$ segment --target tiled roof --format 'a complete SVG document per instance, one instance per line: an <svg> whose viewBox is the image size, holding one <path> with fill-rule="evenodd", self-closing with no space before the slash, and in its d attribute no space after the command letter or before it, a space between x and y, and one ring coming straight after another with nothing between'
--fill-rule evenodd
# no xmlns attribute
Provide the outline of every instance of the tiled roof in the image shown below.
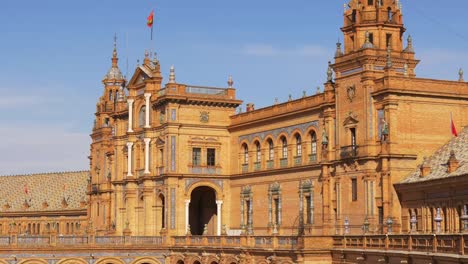
<svg viewBox="0 0 468 264"><path fill-rule="evenodd" d="M438 150L422 164L415 171L402 181L399 183L411 183L427 181L459 176L468 175L468 127L466 127L459 133L458 137L453 138ZM458 160L459 164L458 168L451 173L448 173L448 161L452 150L454 152L456 160ZM430 174L422 178L420 169L423 164L431 168Z"/></svg>
<svg viewBox="0 0 468 264"><path fill-rule="evenodd" d="M81 171L77 172L64 172L40 174L5 176L0 176L0 213L13 212L34 212L39 211L43 212L52 211L64 211L86 209L82 206L86 198L87 179L89 175L89 171Z"/></svg>

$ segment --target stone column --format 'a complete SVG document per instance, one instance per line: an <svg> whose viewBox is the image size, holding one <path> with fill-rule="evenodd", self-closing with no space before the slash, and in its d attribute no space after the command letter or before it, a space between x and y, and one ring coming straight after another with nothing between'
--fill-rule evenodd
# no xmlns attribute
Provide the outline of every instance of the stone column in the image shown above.
<svg viewBox="0 0 468 264"><path fill-rule="evenodd" d="M150 146L151 138L144 138L145 146L145 168L144 172L145 174L149 174L150 173L149 166L149 160Z"/></svg>
<svg viewBox="0 0 468 264"><path fill-rule="evenodd" d="M133 142L128 142L127 145L127 152L128 154L127 159L128 163L127 168L127 176L133 176L132 171L132 152Z"/></svg>
<svg viewBox="0 0 468 264"><path fill-rule="evenodd" d="M129 99L127 100L128 104L128 117L129 115L128 122L128 128L127 132L133 132L133 107L134 99Z"/></svg>
<svg viewBox="0 0 468 264"><path fill-rule="evenodd" d="M146 93L144 94L145 98L146 105L145 118L145 128L150 128L150 101L151 95L150 93Z"/></svg>
<svg viewBox="0 0 468 264"><path fill-rule="evenodd" d="M185 233L188 234L189 232L189 210L190 200L185 200Z"/></svg>
<svg viewBox="0 0 468 264"><path fill-rule="evenodd" d="M217 235L220 236L221 234L222 216L222 206L223 202L222 200L218 200L216 201L217 207Z"/></svg>

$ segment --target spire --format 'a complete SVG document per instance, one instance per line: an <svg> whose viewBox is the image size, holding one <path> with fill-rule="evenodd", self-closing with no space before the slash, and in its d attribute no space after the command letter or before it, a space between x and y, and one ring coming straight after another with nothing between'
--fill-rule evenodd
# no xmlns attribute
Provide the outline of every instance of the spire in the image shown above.
<svg viewBox="0 0 468 264"><path fill-rule="evenodd" d="M228 88L233 88L233 84L234 84L231 74L228 79L228 83L227 81L228 85Z"/></svg>
<svg viewBox="0 0 468 264"><path fill-rule="evenodd" d="M112 66L113 67L117 68L118 66L117 48L117 36L115 33L114 38L114 47L113 51Z"/></svg>
<svg viewBox="0 0 468 264"><path fill-rule="evenodd" d="M173 65L172 65L170 69L169 83L176 83L175 69Z"/></svg>
<svg viewBox="0 0 468 264"><path fill-rule="evenodd" d="M119 68L118 67L117 46L117 36L115 33L114 38L114 43L112 61L112 65L108 72L104 77L105 80L111 80L120 81L124 80L124 78Z"/></svg>
<svg viewBox="0 0 468 264"><path fill-rule="evenodd" d="M464 72L462 68L460 68L459 73L459 80L460 82L464 82Z"/></svg>
<svg viewBox="0 0 468 264"><path fill-rule="evenodd" d="M408 35L407 42L407 46L404 51L407 52L414 53L413 42L411 35Z"/></svg>
<svg viewBox="0 0 468 264"><path fill-rule="evenodd" d="M367 30L365 33L365 42L362 47L362 49L367 49L374 48L374 47L370 40L370 34Z"/></svg>

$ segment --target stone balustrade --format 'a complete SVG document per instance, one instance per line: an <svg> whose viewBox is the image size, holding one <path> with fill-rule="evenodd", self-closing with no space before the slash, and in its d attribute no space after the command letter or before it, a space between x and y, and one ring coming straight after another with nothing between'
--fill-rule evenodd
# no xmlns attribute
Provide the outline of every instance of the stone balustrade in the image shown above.
<svg viewBox="0 0 468 264"><path fill-rule="evenodd" d="M410 234L406 235L361 235L339 236L333 237L333 245L335 249L357 249L364 250L368 249L372 250L393 251L421 252L434 253L439 253L463 255L468 254L468 246L466 242L468 239L468 234Z"/></svg>

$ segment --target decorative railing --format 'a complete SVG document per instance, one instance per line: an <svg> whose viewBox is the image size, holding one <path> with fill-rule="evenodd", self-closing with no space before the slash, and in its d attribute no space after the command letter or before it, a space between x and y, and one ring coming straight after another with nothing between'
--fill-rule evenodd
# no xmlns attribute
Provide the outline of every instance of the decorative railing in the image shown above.
<svg viewBox="0 0 468 264"><path fill-rule="evenodd" d="M267 169L273 169L274 167L274 161L272 160L268 160L267 162L266 160L266 165Z"/></svg>
<svg viewBox="0 0 468 264"><path fill-rule="evenodd" d="M117 245L124 244L125 241L123 236L102 236L100 237L95 237L95 243L98 244L112 244Z"/></svg>
<svg viewBox="0 0 468 264"><path fill-rule="evenodd" d="M57 237L57 244L64 245L79 245L88 244L88 237L84 236L61 236Z"/></svg>
<svg viewBox="0 0 468 264"><path fill-rule="evenodd" d="M341 147L340 156L342 159L353 158L357 157L358 155L358 146L354 145L349 146Z"/></svg>
<svg viewBox="0 0 468 264"><path fill-rule="evenodd" d="M194 166L190 166L189 169L190 173L195 174L205 174L210 175L221 174L221 168L215 167Z"/></svg>
<svg viewBox="0 0 468 264"><path fill-rule="evenodd" d="M310 154L309 157L309 163L313 163L317 162L317 154Z"/></svg>
<svg viewBox="0 0 468 264"><path fill-rule="evenodd" d="M254 165L254 170L257 171L261 170L261 162L255 162Z"/></svg>
<svg viewBox="0 0 468 264"><path fill-rule="evenodd" d="M50 244L50 237L46 236L20 236L18 237L17 238L17 244L21 246L32 247L36 247Z"/></svg>
<svg viewBox="0 0 468 264"><path fill-rule="evenodd" d="M302 156L298 156L294 157L294 165L297 166L302 165Z"/></svg>
<svg viewBox="0 0 468 264"><path fill-rule="evenodd" d="M434 234L430 235L422 234L412 234L408 235L364 235L358 236L354 235L350 236L335 236L333 239L333 244L335 249L363 249L402 251L424 252L435 253L458 254L463 255L468 253L467 242L468 238L468 234Z"/></svg>
<svg viewBox="0 0 468 264"><path fill-rule="evenodd" d="M288 158L281 158L280 161L280 167L283 168L288 166Z"/></svg>
<svg viewBox="0 0 468 264"><path fill-rule="evenodd" d="M218 88L207 87L197 86L188 86L185 88L185 92L187 93L194 94L213 95L217 95L224 96L227 94L226 89Z"/></svg>
<svg viewBox="0 0 468 264"><path fill-rule="evenodd" d="M242 164L242 173L247 173L248 171L248 164Z"/></svg>
<svg viewBox="0 0 468 264"><path fill-rule="evenodd" d="M0 245L9 245L10 243L10 237L6 236L2 236L1 238L0 236Z"/></svg>
<svg viewBox="0 0 468 264"><path fill-rule="evenodd" d="M128 239L130 244L139 245L161 245L165 242L164 241L163 237L145 236L133 236Z"/></svg>

